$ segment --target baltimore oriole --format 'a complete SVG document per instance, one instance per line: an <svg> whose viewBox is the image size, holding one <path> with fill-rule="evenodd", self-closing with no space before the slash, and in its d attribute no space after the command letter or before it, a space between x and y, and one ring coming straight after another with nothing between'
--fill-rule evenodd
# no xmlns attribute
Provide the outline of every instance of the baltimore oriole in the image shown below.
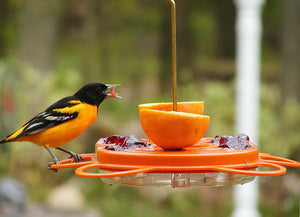
<svg viewBox="0 0 300 217"><path fill-rule="evenodd" d="M49 148L55 148L69 154L74 157L76 162L82 160L82 157L72 152L62 148L60 146L64 145L78 136L90 126L96 119L98 112L98 107L103 100L108 97L121 97L115 92L115 88L118 84L89 83L81 88L72 96L66 97L58 101L34 117L26 123L19 129L5 138L5 139L0 140L0 144L11 142L27 141L46 148L49 153L53 158L55 163L60 164L57 158ZM51 164L54 162L50 162L47 167L51 169Z"/></svg>

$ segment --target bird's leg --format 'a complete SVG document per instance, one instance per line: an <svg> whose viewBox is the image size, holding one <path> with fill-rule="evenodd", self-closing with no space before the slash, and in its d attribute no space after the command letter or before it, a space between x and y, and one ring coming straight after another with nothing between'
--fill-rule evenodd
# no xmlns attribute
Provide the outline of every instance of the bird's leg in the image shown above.
<svg viewBox="0 0 300 217"><path fill-rule="evenodd" d="M46 149L52 157L54 161L55 162L49 162L47 165L48 169L52 170L55 172L59 171L56 169L52 169L51 166L51 165L55 163L57 165L59 165L59 162L57 158L51 150L47 147L45 147Z"/></svg>
<svg viewBox="0 0 300 217"><path fill-rule="evenodd" d="M64 149L60 147L55 148L71 155L70 158L74 157L75 161L75 162L79 162L84 160L85 159L81 156L71 151Z"/></svg>

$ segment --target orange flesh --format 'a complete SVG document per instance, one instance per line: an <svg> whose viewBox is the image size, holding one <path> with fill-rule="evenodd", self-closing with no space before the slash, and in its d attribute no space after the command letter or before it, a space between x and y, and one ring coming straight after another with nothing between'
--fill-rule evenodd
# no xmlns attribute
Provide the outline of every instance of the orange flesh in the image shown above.
<svg viewBox="0 0 300 217"><path fill-rule="evenodd" d="M177 111L180 112L184 112L198 114L202 115L204 112L204 102L202 101L193 101L189 102L177 102ZM167 111L172 111L173 109L173 104L171 103L147 103L145 104L141 104L138 106L139 110L144 109L149 109Z"/></svg>

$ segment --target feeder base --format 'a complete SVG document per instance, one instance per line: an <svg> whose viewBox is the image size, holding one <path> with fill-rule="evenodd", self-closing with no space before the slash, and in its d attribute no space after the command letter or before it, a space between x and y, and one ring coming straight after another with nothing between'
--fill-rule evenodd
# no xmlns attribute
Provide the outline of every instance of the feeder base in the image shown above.
<svg viewBox="0 0 300 217"><path fill-rule="evenodd" d="M117 177L101 178L101 180L109 184L127 185L132 186L152 187L156 187L169 186L173 188L191 187L208 186L218 187L223 186L229 186L239 184L243 184L254 180L255 176L236 174L227 173L221 172L210 172L206 173L141 173L133 175L121 176ZM112 171L102 170L101 169L101 173L109 173Z"/></svg>

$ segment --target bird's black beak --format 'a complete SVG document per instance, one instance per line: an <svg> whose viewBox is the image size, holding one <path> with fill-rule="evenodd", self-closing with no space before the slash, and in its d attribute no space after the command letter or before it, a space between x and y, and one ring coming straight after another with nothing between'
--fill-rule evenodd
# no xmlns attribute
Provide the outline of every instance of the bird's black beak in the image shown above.
<svg viewBox="0 0 300 217"><path fill-rule="evenodd" d="M107 86L106 93L106 97L111 97L122 98L117 92L116 94L115 87L120 86L120 84L104 84Z"/></svg>

